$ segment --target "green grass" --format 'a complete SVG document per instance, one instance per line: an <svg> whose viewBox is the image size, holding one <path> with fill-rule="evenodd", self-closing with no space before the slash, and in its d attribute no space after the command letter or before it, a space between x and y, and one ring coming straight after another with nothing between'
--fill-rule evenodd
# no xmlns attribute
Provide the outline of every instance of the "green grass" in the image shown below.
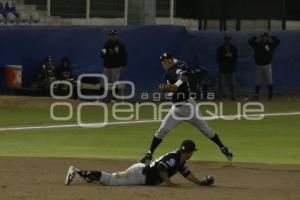
<svg viewBox="0 0 300 200"><path fill-rule="evenodd" d="M77 107L73 107L73 115L71 119L66 121L62 121L54 120L50 117L50 108L39 108L7 107L0 107L0 127L5 127L25 125L31 125L38 124L36 125L45 124L57 124L66 123L64 124L73 123L77 123ZM83 107L81 111L82 111L81 117L84 122L102 122L104 117L104 110L100 107L95 106L93 107ZM149 119L153 118L153 108L146 106L142 106L139 112L140 119ZM54 109L54 113L56 117L65 117L69 115L69 110L65 107L58 107ZM113 121L112 110L111 106L108 106L108 117L109 121ZM128 117L130 114L120 113L118 116ZM128 107L121 107L118 109L128 109Z"/></svg>
<svg viewBox="0 0 300 200"><path fill-rule="evenodd" d="M155 131L159 127L160 123L149 123L145 124L123 125L112 125L102 128L67 128L35 130L11 131L0 131L0 156L41 157L65 157L88 158L123 159L132 159L137 160L143 155L148 148ZM274 163L283 164L300 164L300 150L299 146L300 138L300 115L293 116L267 117L260 121L253 121L239 120L231 121L219 120L209 121L209 125L218 132L224 143L232 149L235 155L234 162ZM212 161L225 162L225 158L214 144L200 133L196 128L188 124L183 123L175 128L168 134L163 142L156 151L155 156L165 153L177 147L183 139L189 138L195 140L198 146L199 151L193 156L193 160ZM30 125L76 123L76 108L74 108L74 116L68 121L56 121L51 119L49 108L26 108L26 105L18 106L2 106L0 108L0 127L10 127L26 125ZM269 102L264 102L265 108L265 112L269 113L278 112L291 112L300 111L300 101L296 99L290 100L284 99L281 99ZM97 121L102 120L103 111L94 107L83 109L82 119L86 122ZM224 114L236 114L237 107L236 102L226 102L224 105ZM140 119L151 119L153 114L151 107L142 107L140 114ZM66 116L66 109L59 108L54 111L57 116ZM111 107L109 107L109 121L113 121L112 116ZM204 112L206 108L201 109Z"/></svg>
<svg viewBox="0 0 300 200"><path fill-rule="evenodd" d="M74 113L71 119L67 121L56 121L51 119L50 114L50 107L42 108L30 108L6 106L0 106L0 127L5 127L19 125L47 124L75 123L77 119L75 114L77 114L76 109L77 109L74 105L73 111ZM280 100L269 102L263 102L265 108L265 112L269 113L276 112L291 112L300 111L300 101L298 99L289 101L285 100ZM101 108L93 107L86 107L82 109L82 120L86 122L93 121L101 121L103 118L103 111ZM224 111L224 115L237 113L237 102L227 102L223 104ZM140 110L140 119L146 119L153 118L152 115L153 111L152 108L144 106ZM64 116L68 115L67 109L61 108L63 107L58 107L55 111L55 116ZM109 106L108 115L109 113L108 119L112 120L111 106ZM211 110L214 108L210 106L201 107L205 116L205 109L207 108ZM120 116L126 116L124 113Z"/></svg>
<svg viewBox="0 0 300 200"><path fill-rule="evenodd" d="M7 132L0 132L0 156L51 157L104 158L111 159L131 159L138 160L148 148L155 130L159 127L159 123L149 123L151 124L121 125L113 125L98 129L86 128L53 129L49 130L38 130ZM286 164L300 164L300 150L299 145L300 137L299 126L300 116L287 116L285 117L268 117L260 121L248 121L244 120L236 121L229 121L219 120L209 121L209 125L215 129L226 144L234 151L235 155L234 162L241 162L269 163ZM154 156L156 156L169 151L178 146L183 139L189 138L196 141L199 151L193 156L193 160L215 161L226 162L225 158L214 144L203 136L197 129L190 125L183 123L172 130L159 147Z"/></svg>

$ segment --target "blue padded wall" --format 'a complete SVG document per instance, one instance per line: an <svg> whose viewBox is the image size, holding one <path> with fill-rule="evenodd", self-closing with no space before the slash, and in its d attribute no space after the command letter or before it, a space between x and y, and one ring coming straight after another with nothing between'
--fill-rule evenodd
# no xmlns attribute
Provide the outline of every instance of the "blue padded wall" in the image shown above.
<svg viewBox="0 0 300 200"><path fill-rule="evenodd" d="M102 61L100 55L100 50L107 38L107 34L111 27L0 27L1 44L0 55L0 70L1 74L0 78L3 82L3 67L8 64L16 64L23 65L23 86L27 87L34 81L39 69L40 65L46 56L51 55L57 65L61 57L68 56L71 60L74 73L77 75L84 73L99 73L103 70ZM163 52L168 51L180 59L184 60L192 67L199 67L207 69L211 75L216 78L218 71L216 60L216 49L223 42L224 32L202 32L198 31L188 32L183 27L173 26L142 26L140 27L113 27L119 31L120 40L127 46L129 59L128 60L128 70L123 74L122 79L126 80L130 80L134 82L138 91L155 91L163 75L163 71L160 65L159 55ZM289 31L287 32L278 32L272 33L280 38L281 44L275 52L273 66L275 87L277 91L300 91L300 80L298 77L300 73L300 31ZM255 65L253 57L253 51L246 41L256 33L247 32L232 32L233 40L237 47L240 55L237 70L237 80L238 88L244 90L252 90L254 82L255 69Z"/></svg>

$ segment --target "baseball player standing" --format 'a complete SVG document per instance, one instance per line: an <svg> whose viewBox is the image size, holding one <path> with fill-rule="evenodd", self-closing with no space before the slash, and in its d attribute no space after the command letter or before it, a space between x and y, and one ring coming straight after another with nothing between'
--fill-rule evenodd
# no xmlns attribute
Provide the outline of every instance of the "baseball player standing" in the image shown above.
<svg viewBox="0 0 300 200"><path fill-rule="evenodd" d="M220 46L217 50L217 59L219 66L219 97L221 100L224 96L224 84L227 83L231 94L231 100L236 100L235 81L235 77L236 65L238 58L238 53L236 48L234 44L232 44L232 39L229 35L225 35L224 40L224 44Z"/></svg>
<svg viewBox="0 0 300 200"><path fill-rule="evenodd" d="M182 117L186 117L186 121L197 127L200 131L212 141L220 147L222 153L226 156L229 161L231 161L233 156L232 152L225 146L224 146L219 137L207 124L202 118L201 113L196 113L196 103L190 96L190 91L188 81L188 74L187 67L185 63L174 58L171 54L167 53L163 53L160 58L162 65L166 72L164 78L168 84L161 84L159 87L160 91L170 93L172 93L172 98L173 104L168 114L167 114L162 122L160 127L155 134L152 141L149 151L145 155L140 161L141 163L145 163L150 161L155 150L161 142L166 134L174 127L182 121Z"/></svg>
<svg viewBox="0 0 300 200"><path fill-rule="evenodd" d="M77 176L78 176L90 183L92 182L99 183L105 185L111 186L132 185L158 185L164 182L169 186L179 186L173 182L169 179L178 172L179 172L188 180L196 184L203 186L208 186L214 183L214 176L205 176L200 180L194 176L189 169L186 161L190 159L195 151L197 150L194 142L190 140L186 140L181 143L180 149L170 152L164 155L148 164L140 163L136 163L134 164L124 171L120 172L113 173L109 173L102 171L83 171L70 166L65 180L65 184L68 185L74 181Z"/></svg>
<svg viewBox="0 0 300 200"><path fill-rule="evenodd" d="M109 83L114 83L114 82L119 80L121 73L126 70L127 64L127 51L125 45L118 40L118 34L116 30L111 30L109 33L109 39L104 45L101 51L101 55L103 59L103 63L104 67L103 73L107 78ZM112 98L111 102L115 102L114 98ZM118 88L115 88L117 93Z"/></svg>
<svg viewBox="0 0 300 200"><path fill-rule="evenodd" d="M255 36L250 39L249 42L250 46L252 46L255 52L256 72L255 90L255 94L254 99L257 100L259 99L260 88L263 81L266 80L268 84L268 99L271 100L273 95L273 87L272 68L272 64L271 66L274 51L276 47L280 44L280 40L275 36L270 37L268 33L265 32L261 34L259 39Z"/></svg>

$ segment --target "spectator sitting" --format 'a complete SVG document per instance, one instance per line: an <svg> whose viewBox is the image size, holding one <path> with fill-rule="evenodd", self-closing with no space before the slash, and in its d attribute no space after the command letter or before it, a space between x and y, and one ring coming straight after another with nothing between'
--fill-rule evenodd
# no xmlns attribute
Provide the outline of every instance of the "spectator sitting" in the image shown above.
<svg viewBox="0 0 300 200"><path fill-rule="evenodd" d="M59 80L64 80L73 81L74 79L73 80L73 75L71 67L71 63L69 59L70 58L65 57L64 56L61 60L60 64L56 71L56 79Z"/></svg>
<svg viewBox="0 0 300 200"><path fill-rule="evenodd" d="M2 0L0 2L0 14L3 18L6 17L5 6L5 2Z"/></svg>
<svg viewBox="0 0 300 200"><path fill-rule="evenodd" d="M52 60L51 56L47 56L43 64L42 65L40 73L38 75L38 79L37 83L38 87L39 88L43 91L41 92L49 93L50 89L50 86L53 81L55 81L55 72L54 74L55 67Z"/></svg>
<svg viewBox="0 0 300 200"><path fill-rule="evenodd" d="M8 21L13 22L19 17L19 13L18 13L14 2L9 0L10 1L6 1L5 6L5 13L7 17Z"/></svg>
<svg viewBox="0 0 300 200"><path fill-rule="evenodd" d="M73 74L71 67L71 63L68 57L63 57L61 60L59 67L56 70L56 78L57 80L66 81L70 81L73 86L73 98L76 98L76 91L75 89L76 87L74 79ZM57 92L61 95L65 95L69 94L69 89L67 85L65 84L58 84Z"/></svg>

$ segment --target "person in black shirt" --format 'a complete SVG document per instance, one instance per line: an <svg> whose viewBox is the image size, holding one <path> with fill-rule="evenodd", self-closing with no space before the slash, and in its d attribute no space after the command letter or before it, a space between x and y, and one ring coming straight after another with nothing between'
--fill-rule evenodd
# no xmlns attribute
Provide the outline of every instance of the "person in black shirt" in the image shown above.
<svg viewBox="0 0 300 200"><path fill-rule="evenodd" d="M59 67L57 67L55 75L56 79L60 81L67 81L71 83L73 88L73 92L72 97L75 98L76 98L77 94L76 87L76 82L75 82L71 66L71 62L69 58L67 57L63 57L61 60ZM65 84L57 84L56 93L57 91L60 95L64 95L69 94L69 87Z"/></svg>
<svg viewBox="0 0 300 200"><path fill-rule="evenodd" d="M275 36L269 36L269 34L265 32L261 34L259 39L255 36L250 39L249 42L250 46L254 49L255 56L254 56L257 67L256 68L255 94L255 95L254 99L258 100L259 98L260 87L264 79L265 80L266 80L268 84L268 91L269 89L268 99L271 100L273 96L273 87L272 68L272 64L271 66L274 51L276 47L280 44L280 40Z"/></svg>
<svg viewBox="0 0 300 200"><path fill-rule="evenodd" d="M222 143L218 135L207 125L197 107L196 103L194 99L190 98L190 90L188 80L189 75L188 71L187 66L184 62L178 60L168 53L163 53L160 58L162 65L166 72L164 76L166 83L161 84L159 87L160 91L165 92L172 95L172 100L173 104L169 112L165 117L162 122L160 127L157 131L154 136L149 150L141 160L140 158L140 162L144 163L148 162L152 159L152 155L161 142L165 136L170 130L181 122L186 121L197 127L201 132L218 146L229 161L231 161L233 156L232 152Z"/></svg>
<svg viewBox="0 0 300 200"><path fill-rule="evenodd" d="M59 80L68 80L72 81L74 80L73 75L73 73L71 67L71 63L68 57L63 57L60 62L60 64L58 68L56 70L56 79Z"/></svg>
<svg viewBox="0 0 300 200"><path fill-rule="evenodd" d="M187 161L192 157L193 153L197 150L194 142L190 140L184 140L179 149L168 153L155 160L148 164L140 163L136 163L134 164L124 171L120 172L113 173L109 173L102 171L92 171L80 170L72 166L69 167L65 181L65 184L68 185L74 181L77 176L78 176L90 183L93 182L111 186L116 185L158 185L164 182L168 186L179 186L173 182L169 179L173 176L178 172L184 177L188 180L196 184L203 186L211 186L214 182L214 178L212 175L206 176L200 180L188 169Z"/></svg>
<svg viewBox="0 0 300 200"><path fill-rule="evenodd" d="M217 53L217 59L219 66L219 97L223 99L224 93L224 88L223 86L225 82L227 82L231 94L231 98L232 100L236 100L235 87L235 77L236 65L238 57L238 53L236 48L232 43L232 39L229 35L225 35L224 40L224 44L218 48Z"/></svg>
<svg viewBox="0 0 300 200"><path fill-rule="evenodd" d="M41 68L37 78L37 82L32 85L35 85L40 89L43 94L48 94L50 93L50 89L51 83L55 81L55 66L53 62L53 60L51 56L47 56L41 66Z"/></svg>
<svg viewBox="0 0 300 200"><path fill-rule="evenodd" d="M108 79L108 83L114 83L114 82L119 80L121 73L126 70L127 64L127 51L125 45L118 40L118 35L117 31L113 30L112 29L109 33L109 39L104 45L101 51L101 54L103 61L104 68L103 73L107 78Z"/></svg>

